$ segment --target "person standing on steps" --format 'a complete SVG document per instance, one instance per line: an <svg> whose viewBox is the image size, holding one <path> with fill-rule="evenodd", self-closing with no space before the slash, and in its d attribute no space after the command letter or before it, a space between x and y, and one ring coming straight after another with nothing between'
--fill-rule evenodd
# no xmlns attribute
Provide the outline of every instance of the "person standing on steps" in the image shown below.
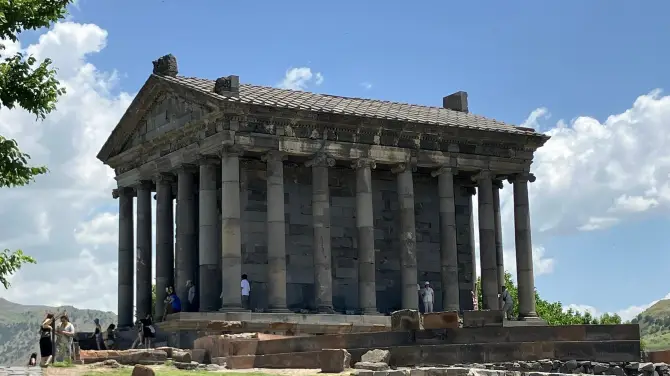
<svg viewBox="0 0 670 376"><path fill-rule="evenodd" d="M249 280L248 282L247 276L246 274L242 274L241 279L241 298L242 305L244 309L249 310L250 308L250 289L251 291Z"/></svg>
<svg viewBox="0 0 670 376"><path fill-rule="evenodd" d="M191 280L186 281L186 286L188 289L188 307L187 311L190 312L196 312L198 311L198 307L196 299L196 288L194 284Z"/></svg>
<svg viewBox="0 0 670 376"><path fill-rule="evenodd" d="M421 294L424 307L424 313L432 313L433 311L434 299L434 291L430 285L430 284L427 280L424 284L424 287Z"/></svg>
<svg viewBox="0 0 670 376"><path fill-rule="evenodd" d="M513 311L514 303L512 298L509 292L506 288L506 286L502 286L502 292L501 296L503 303L503 308L504 318L507 320L512 320Z"/></svg>

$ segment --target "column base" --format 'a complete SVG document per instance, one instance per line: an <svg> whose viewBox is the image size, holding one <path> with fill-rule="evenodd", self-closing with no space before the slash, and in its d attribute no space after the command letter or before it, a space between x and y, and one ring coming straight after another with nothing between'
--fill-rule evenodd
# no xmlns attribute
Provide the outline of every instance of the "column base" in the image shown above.
<svg viewBox="0 0 670 376"><path fill-rule="evenodd" d="M268 308L266 311L269 313L292 313L292 311L285 307L275 307L273 308Z"/></svg>
<svg viewBox="0 0 670 376"><path fill-rule="evenodd" d="M375 308L366 308L361 311L361 315L362 315L381 316L382 314Z"/></svg>
<svg viewBox="0 0 670 376"><path fill-rule="evenodd" d="M317 308L317 313L320 314L335 314L335 312L332 306L321 306Z"/></svg>
<svg viewBox="0 0 670 376"><path fill-rule="evenodd" d="M522 321L535 324L538 325L547 324L546 321L541 318L535 314L536 315L532 315L522 316L520 314L518 321Z"/></svg>
<svg viewBox="0 0 670 376"><path fill-rule="evenodd" d="M240 305L228 305L230 306L225 306L220 308L218 311L221 312L228 312L241 313L252 312L249 310L244 308Z"/></svg>

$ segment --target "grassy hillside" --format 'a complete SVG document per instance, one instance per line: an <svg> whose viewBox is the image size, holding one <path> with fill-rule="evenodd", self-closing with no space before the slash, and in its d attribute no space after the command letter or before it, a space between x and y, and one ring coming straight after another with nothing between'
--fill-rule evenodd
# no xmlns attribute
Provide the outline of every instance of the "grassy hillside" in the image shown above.
<svg viewBox="0 0 670 376"><path fill-rule="evenodd" d="M83 309L79 309L69 306L62 307L30 306L16 304L0 298L0 365L25 365L31 352L38 352L38 332L41 321L44 317L46 311L57 313L67 312L77 331L83 332L92 331L94 327L93 320L98 317L105 328L109 323L116 323L117 317L114 313Z"/></svg>
<svg viewBox="0 0 670 376"><path fill-rule="evenodd" d="M632 322L640 324L640 331L647 350L653 350L670 349L670 300L661 300L637 316Z"/></svg>

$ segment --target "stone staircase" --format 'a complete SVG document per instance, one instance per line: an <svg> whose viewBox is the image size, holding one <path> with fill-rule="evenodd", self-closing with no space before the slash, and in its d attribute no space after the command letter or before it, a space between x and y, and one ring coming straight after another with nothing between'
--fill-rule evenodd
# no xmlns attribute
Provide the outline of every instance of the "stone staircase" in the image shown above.
<svg viewBox="0 0 670 376"><path fill-rule="evenodd" d="M319 357L322 349L346 349L351 355L352 364L360 360L362 355L372 349L382 349L391 351L391 364L399 367L421 365L437 365L510 362L515 361L535 361L545 359L568 361L577 360L604 362L632 362L640 360L640 338L638 325L575 325L571 326L522 326L508 327L498 326L471 328L419 330L296 337L268 340L238 340L213 336L201 338L195 341L194 348L205 350L207 356L214 362L225 362L229 368L286 368L287 364L294 368L319 368Z"/></svg>

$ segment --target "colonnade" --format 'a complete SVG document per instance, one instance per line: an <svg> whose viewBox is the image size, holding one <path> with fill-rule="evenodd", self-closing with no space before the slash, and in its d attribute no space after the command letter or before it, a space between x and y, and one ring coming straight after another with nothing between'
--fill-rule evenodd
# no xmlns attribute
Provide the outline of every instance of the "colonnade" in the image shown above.
<svg viewBox="0 0 670 376"><path fill-rule="evenodd" d="M166 286L174 285L180 297L186 297L186 281L198 277L199 311L241 311L240 276L242 272L240 182L240 156L238 150L227 148L215 157L207 156L196 166L183 166L169 174L158 173L149 181L139 181L136 186L116 189L114 194L119 200L119 233L118 304L119 326L128 326L133 324L133 300L135 296L138 318L151 311L151 186L156 186L156 312L162 312ZM284 153L272 151L262 157L267 167L267 201L268 303L270 312L287 312L286 244L284 206ZM318 153L305 164L312 170L312 204L315 300L318 312L333 313L333 294L328 173L336 161L325 153ZM503 278L499 191L501 183L491 171L481 171L475 177L479 207L480 261L484 309L499 309L498 295ZM372 171L377 165L374 160L363 158L353 162L356 178L356 226L358 233L358 256L359 306L364 314L377 314L376 292ZM402 163L391 168L397 180L402 298L402 308L418 308L417 283L418 279L413 176L415 169L410 163ZM446 166L435 169L431 174L437 181L439 197L441 276L444 310L459 310L459 297L454 182L456 169ZM527 182L535 180L531 174L516 174L508 177L514 191L514 216L520 318L535 318L534 282ZM176 249L174 244L173 181L177 182ZM221 221L219 230L217 175L217 166L221 167ZM137 224L133 223L133 196L137 196ZM136 257L133 248L133 232L135 225L137 234ZM197 201L195 191L196 170L199 174ZM136 269L137 283L133 287L133 265Z"/></svg>

